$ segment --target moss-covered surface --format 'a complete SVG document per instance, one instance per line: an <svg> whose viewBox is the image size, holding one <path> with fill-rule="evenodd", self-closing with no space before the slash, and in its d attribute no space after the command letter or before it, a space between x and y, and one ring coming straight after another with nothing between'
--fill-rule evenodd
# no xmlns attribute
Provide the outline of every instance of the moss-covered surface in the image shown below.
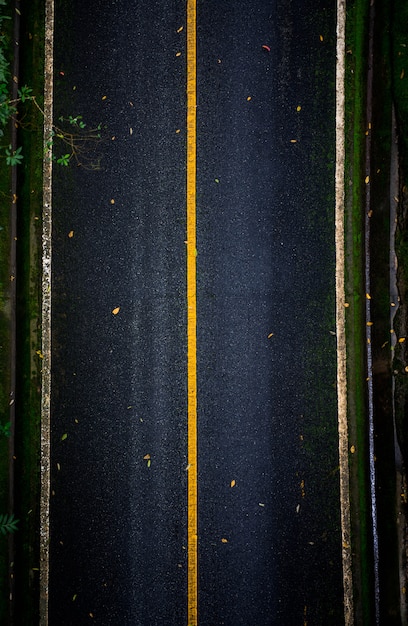
<svg viewBox="0 0 408 626"><path fill-rule="evenodd" d="M40 327L41 305L41 233L42 197L43 119L41 114L32 104L28 104L26 110L22 111L22 126L18 134L19 144L23 146L24 161L18 172L18 229L17 269L19 277L17 299L17 355L18 373L16 394L19 400L16 410L16 436L15 445L16 453L15 472L16 514L20 521L20 528L15 545L15 603L14 610L16 623L33 624L38 623L39 530L39 504L40 474L39 469L41 378L41 331ZM27 12L21 14L20 49L20 85L29 84L41 105L43 86L43 72L44 8L42 0L32 0Z"/></svg>
<svg viewBox="0 0 408 626"><path fill-rule="evenodd" d="M372 543L370 517L370 492L367 462L368 454L368 444L366 424L367 409L365 339L364 239L364 209L362 205L364 193L366 85L368 30L368 3L358 0L347 2L346 40L346 148L345 185L346 299L347 371L349 431L350 449L350 471L353 571L355 616L358 624L374 623L372 589L373 555L370 547Z"/></svg>
<svg viewBox="0 0 408 626"><path fill-rule="evenodd" d="M11 193L11 169L4 166L4 157L0 163L0 427L6 427L9 423L10 410L9 406L11 382L10 373L10 309L10 215ZM0 534L0 624L7 624L9 609L9 560L8 537ZM4 433L0 431L0 513L7 513L9 506L9 439ZM12 24L11 20L4 20L1 33L4 37L5 51L7 58L11 58ZM5 128L5 134L0 141L2 146L10 144L10 134ZM11 6L2 8L2 13L11 15Z"/></svg>
<svg viewBox="0 0 408 626"><path fill-rule="evenodd" d="M346 311L348 398L350 445L355 447L350 455L352 536L355 613L356 624L375 624L375 590L371 503L369 476L368 404L366 352L366 287L364 277L365 265L365 219L369 215L370 247L370 301L373 399L375 438L375 453L377 516L378 528L380 621L385 624L401 624L396 510L396 495L392 378L392 355L390 335L390 285L389 262L390 221L390 195L392 119L391 59L395 59L395 32L392 28L391 15L399 25L407 23L407 9L403 2L390 3L386 0L376 2L373 35L373 97L367 103L367 83L370 12L370 2L366 0L347 1L346 86L346 298L349 306ZM370 204L366 199L366 161L368 149L370 164ZM402 68L394 69L394 82L397 75L400 81L405 77ZM401 96L402 108L408 104L406 95Z"/></svg>
<svg viewBox="0 0 408 626"><path fill-rule="evenodd" d="M14 536L14 596L12 606L9 601L9 550L7 537L0 536L0 624L9 624L11 617L15 624L38 624L38 535L40 403L40 356L36 353L40 348L40 317L42 173L42 115L32 104L28 104L25 110L21 110L22 127L18 129L18 145L23 145L24 163L17 167L17 263L16 282L17 298L16 319L17 381L15 395L16 424L14 446L14 488L15 516L19 519L18 530ZM10 343L11 339L9 286L10 282L10 235L11 167L0 167L0 297L1 301L0 320L0 345L3 357L0 361L0 427L9 421L10 383ZM33 0L25 9L21 9L20 38L20 62L19 85L29 84L40 102L43 87L42 78L44 23L43 0ZM8 439L0 433L0 512L7 512L9 497L9 466ZM8 21L9 42L8 57L12 59L12 21ZM4 143L9 144L10 138L5 136Z"/></svg>

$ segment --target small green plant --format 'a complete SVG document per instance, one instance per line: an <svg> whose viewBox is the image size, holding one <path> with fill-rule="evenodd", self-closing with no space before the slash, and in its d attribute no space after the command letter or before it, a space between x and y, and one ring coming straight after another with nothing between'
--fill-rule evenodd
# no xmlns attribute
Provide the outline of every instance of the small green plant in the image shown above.
<svg viewBox="0 0 408 626"><path fill-rule="evenodd" d="M19 520L15 518L14 514L4 514L0 516L0 532L4 535L8 534L13 533L18 530L17 523L18 525Z"/></svg>
<svg viewBox="0 0 408 626"><path fill-rule="evenodd" d="M74 117L70 115L69 114L68 118L64 118L64 116L59 116L59 121L63 122L66 121L73 126L76 126L82 129L86 128L86 124L84 123L81 115Z"/></svg>
<svg viewBox="0 0 408 626"><path fill-rule="evenodd" d="M68 166L71 156L70 154L63 154L65 155L61 155L61 157L56 159L57 164L64 166Z"/></svg>
<svg viewBox="0 0 408 626"><path fill-rule="evenodd" d="M22 148L21 146L19 147L14 151L12 149L11 143L6 149L5 147L6 161L7 165L12 166L19 165L23 159L23 155L21 154Z"/></svg>
<svg viewBox="0 0 408 626"><path fill-rule="evenodd" d="M22 103L24 103L28 100L31 100L33 96L32 95L32 89L26 85L24 85L18 90L18 94L20 99Z"/></svg>

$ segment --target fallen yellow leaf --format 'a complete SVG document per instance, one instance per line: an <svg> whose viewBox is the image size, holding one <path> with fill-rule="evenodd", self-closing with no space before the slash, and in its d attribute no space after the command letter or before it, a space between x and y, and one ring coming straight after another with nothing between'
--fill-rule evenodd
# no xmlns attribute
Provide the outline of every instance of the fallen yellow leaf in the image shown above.
<svg viewBox="0 0 408 626"><path fill-rule="evenodd" d="M222 543L228 543L228 540L225 538L223 538L221 539Z"/></svg>
<svg viewBox="0 0 408 626"><path fill-rule="evenodd" d="M72 230L68 233L68 237L71 238L73 238L74 234L74 231Z"/></svg>
<svg viewBox="0 0 408 626"><path fill-rule="evenodd" d="M151 457L150 454L146 454L143 458L144 460L148 460L152 458Z"/></svg>
<svg viewBox="0 0 408 626"><path fill-rule="evenodd" d="M400 342L398 343L402 343L405 342L406 337L405 339L405 337L400 337L398 341Z"/></svg>
<svg viewBox="0 0 408 626"><path fill-rule="evenodd" d="M355 447L353 444L350 449L350 451L353 455L355 452Z"/></svg>
<svg viewBox="0 0 408 626"><path fill-rule="evenodd" d="M366 298L370 300L371 299L371 295L368 293L366 293Z"/></svg>
<svg viewBox="0 0 408 626"><path fill-rule="evenodd" d="M230 484L230 486L231 488L235 486L236 485L236 481L233 479Z"/></svg>
<svg viewBox="0 0 408 626"><path fill-rule="evenodd" d="M112 314L115 315L117 315L119 313L120 309L119 305L118 307L116 307L112 310Z"/></svg>
<svg viewBox="0 0 408 626"><path fill-rule="evenodd" d="M302 108L299 104L296 109L298 113L300 110L301 112L301 108Z"/></svg>
<svg viewBox="0 0 408 626"><path fill-rule="evenodd" d="M185 27L182 26L177 29L177 33L180 33L183 29Z"/></svg>
<svg viewBox="0 0 408 626"><path fill-rule="evenodd" d="M370 179L371 178L367 175L365 178L365 183L368 184Z"/></svg>
<svg viewBox="0 0 408 626"><path fill-rule="evenodd" d="M369 321L365 324L368 326L372 326L373 324L373 322L371 321Z"/></svg>

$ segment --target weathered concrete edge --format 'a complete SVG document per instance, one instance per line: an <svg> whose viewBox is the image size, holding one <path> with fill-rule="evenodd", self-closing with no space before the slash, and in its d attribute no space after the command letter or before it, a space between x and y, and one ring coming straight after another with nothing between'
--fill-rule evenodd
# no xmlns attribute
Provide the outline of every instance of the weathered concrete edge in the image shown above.
<svg viewBox="0 0 408 626"><path fill-rule="evenodd" d="M354 626L354 610L351 541L349 457L347 402L346 348L345 313L345 246L344 223L345 201L345 50L346 0L337 0L336 55L336 156L335 179L335 233L336 255L336 323L337 345L337 392L339 449L340 487L340 497L342 544L343 583L344 595L344 616L345 626Z"/></svg>
<svg viewBox="0 0 408 626"><path fill-rule="evenodd" d="M40 511L40 603L39 611L40 619L40 626L48 626L49 568L49 515L50 493L50 411L51 389L51 269L52 247L52 146L47 145L52 135L53 115L53 56L54 34L54 0L45 0L45 49L44 72L44 151L43 174L43 221L42 244L42 383L41 410L41 478Z"/></svg>

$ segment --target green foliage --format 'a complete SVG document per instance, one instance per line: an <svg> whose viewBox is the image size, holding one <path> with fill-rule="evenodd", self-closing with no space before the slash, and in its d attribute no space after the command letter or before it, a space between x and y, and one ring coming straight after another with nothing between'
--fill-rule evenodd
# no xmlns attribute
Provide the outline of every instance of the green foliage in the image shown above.
<svg viewBox="0 0 408 626"><path fill-rule="evenodd" d="M5 147L6 161L7 165L12 166L14 166L20 164L23 159L23 155L21 154L22 148L21 146L14 151L13 152L12 147L10 144L6 149Z"/></svg>
<svg viewBox="0 0 408 626"><path fill-rule="evenodd" d="M90 169L99 169L99 159L94 153L95 146L101 139L101 123L94 129L88 129L81 115L70 115L66 117L61 116L58 120L62 123L62 128L54 127L51 136L46 145L46 149L53 147L54 141L58 140L64 144L65 150L70 150L58 157L52 156L53 160L59 165L67 167L74 156L76 163ZM20 106L34 105L43 116L44 112L38 103L31 87L24 85L18 89L18 98L12 99L11 93L11 76L9 64L5 51L6 47L5 35L0 34L0 138L4 136L6 127L12 119L20 129L29 128L29 124L25 124L24 117L26 110L22 111ZM11 145L0 145L0 157L5 158L7 166L13 167L21 164L23 157L21 146L14 150ZM3 20L11 18L7 15L3 15L0 8L0 30ZM8 7L8 0L0 0L1 7Z"/></svg>
<svg viewBox="0 0 408 626"><path fill-rule="evenodd" d="M0 516L0 532L4 535L8 534L13 533L18 530L17 523L18 525L19 520L15 518L14 514L4 514Z"/></svg>
<svg viewBox="0 0 408 626"><path fill-rule="evenodd" d="M76 126L82 129L86 128L86 124L83 122L81 114L75 117L69 115L67 119L62 116L58 119L61 121L66 121L73 126Z"/></svg>
<svg viewBox="0 0 408 626"><path fill-rule="evenodd" d="M0 435L5 435L3 436L9 437L10 435L10 422L7 422L3 425L4 424L0 424Z"/></svg>
<svg viewBox="0 0 408 626"><path fill-rule="evenodd" d="M32 98L32 89L26 85L25 85L20 89L18 90L18 94L21 101L23 103L27 100L33 99Z"/></svg>
<svg viewBox="0 0 408 626"><path fill-rule="evenodd" d="M66 155L62 155L60 158L56 159L56 162L60 165L64 166L68 166L71 156L70 154L64 154Z"/></svg>

